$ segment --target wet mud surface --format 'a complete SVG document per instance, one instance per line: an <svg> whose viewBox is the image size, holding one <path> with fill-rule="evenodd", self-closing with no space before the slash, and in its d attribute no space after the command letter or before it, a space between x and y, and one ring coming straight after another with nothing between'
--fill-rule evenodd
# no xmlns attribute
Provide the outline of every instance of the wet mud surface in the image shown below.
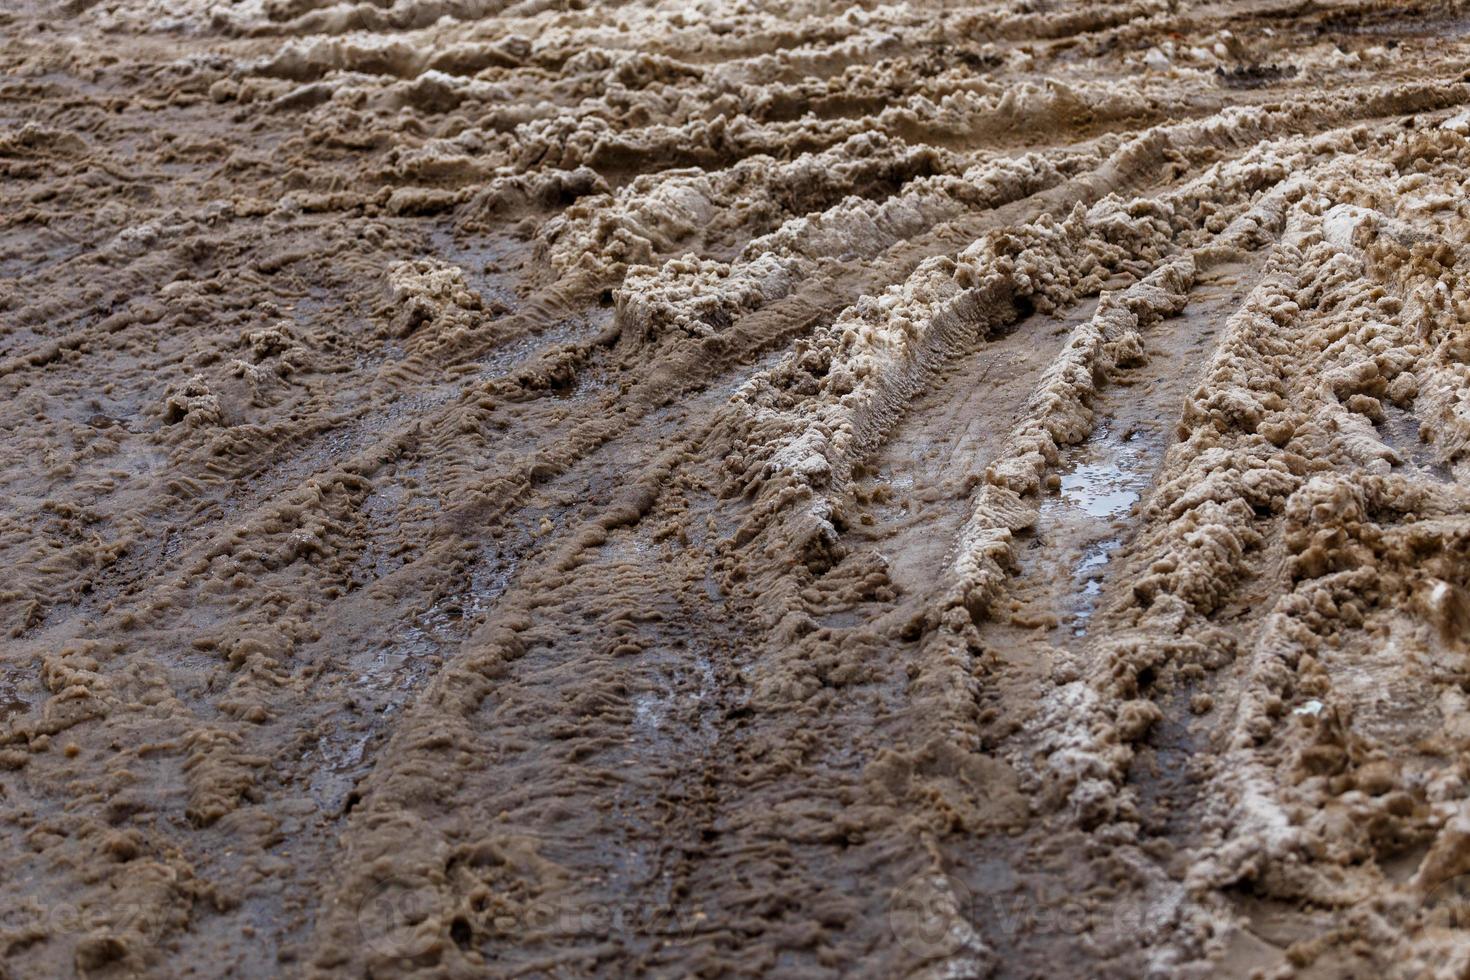
<svg viewBox="0 0 1470 980"><path fill-rule="evenodd" d="M908 976L1460 977L1470 970L1470 12L1462 2L793 3L507 3L500 0L17 0L0 9L0 721L0 977Z"/></svg>

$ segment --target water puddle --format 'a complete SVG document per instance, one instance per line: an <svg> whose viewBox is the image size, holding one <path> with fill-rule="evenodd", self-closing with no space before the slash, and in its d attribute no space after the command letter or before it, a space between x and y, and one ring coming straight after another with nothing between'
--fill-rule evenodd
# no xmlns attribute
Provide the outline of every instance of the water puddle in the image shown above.
<svg viewBox="0 0 1470 980"><path fill-rule="evenodd" d="M1077 595L1073 635L1080 637L1086 634L1086 622L1095 612L1097 602L1102 593L1102 584L1106 569L1115 551L1121 544L1121 537L1111 537L1090 544L1084 551L1074 570L1074 579L1081 583L1081 590Z"/></svg>
<svg viewBox="0 0 1470 980"><path fill-rule="evenodd" d="M1071 473L1061 477L1061 497L1091 516L1104 518L1126 513L1139 498L1139 492L1127 486L1127 473L1114 463L1080 465Z"/></svg>
<svg viewBox="0 0 1470 980"><path fill-rule="evenodd" d="M1450 482L1453 477L1448 467L1437 459L1433 447L1421 440L1419 435L1420 421L1414 414L1385 401L1383 405L1384 420L1376 424L1378 435L1386 445L1397 453L1405 462L1441 482Z"/></svg>
<svg viewBox="0 0 1470 980"><path fill-rule="evenodd" d="M5 678L0 678L0 724L6 724L13 716L28 714L33 708L31 701L22 695L17 686Z"/></svg>
<svg viewBox="0 0 1470 980"><path fill-rule="evenodd" d="M707 651L697 642L688 642L683 646L668 650L646 650L663 670L656 687L637 693L632 700L635 729L646 738L660 739L659 731L669 720L670 712L678 709L683 700L697 716L699 707L717 690L713 662Z"/></svg>
<svg viewBox="0 0 1470 980"><path fill-rule="evenodd" d="M351 678L355 712L337 717L312 751L318 760L308 787L324 813L342 813L359 779L370 769L369 748L387 729L387 721L397 714L439 667L434 657L447 659L506 588L517 564L492 556L475 565L464 592L440 599L384 644L363 649L349 658L343 669Z"/></svg>
<svg viewBox="0 0 1470 980"><path fill-rule="evenodd" d="M1088 442L1063 452L1059 493L1044 498L1039 511L1037 533L1041 540L1055 542L1062 552L1079 555L1075 560L1059 562L1058 575L1066 575L1071 584L1059 610L1070 618L1072 636L1083 637L1103 592L1103 582L1114 554L1122 544L1121 527L1149 487L1162 450L1162 439L1151 432L1136 430L1123 434L1104 423Z"/></svg>

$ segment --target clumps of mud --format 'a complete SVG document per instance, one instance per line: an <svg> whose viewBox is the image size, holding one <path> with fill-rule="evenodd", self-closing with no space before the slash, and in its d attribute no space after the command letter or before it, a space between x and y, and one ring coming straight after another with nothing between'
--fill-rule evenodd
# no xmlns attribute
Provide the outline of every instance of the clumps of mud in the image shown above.
<svg viewBox="0 0 1470 980"><path fill-rule="evenodd" d="M1461 976L1469 966L1470 670L1470 96L1460 3L831 5L723 1L611 6L453 0L23 3L0 16L0 522L0 805L0 976L420 976L783 973L892 976Z"/></svg>
<svg viewBox="0 0 1470 980"><path fill-rule="evenodd" d="M1282 66L1274 64L1266 65L1252 64L1235 66L1227 71L1223 66L1217 66L1214 71L1220 85L1233 89L1255 89L1271 85L1295 77L1299 70L1295 65Z"/></svg>

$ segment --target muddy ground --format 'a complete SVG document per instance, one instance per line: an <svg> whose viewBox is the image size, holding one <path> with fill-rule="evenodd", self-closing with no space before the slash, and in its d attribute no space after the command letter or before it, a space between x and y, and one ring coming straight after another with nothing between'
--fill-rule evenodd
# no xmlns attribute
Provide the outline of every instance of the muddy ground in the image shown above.
<svg viewBox="0 0 1470 980"><path fill-rule="evenodd" d="M0 19L0 977L969 976L1453 977L1470 973L1470 4L1458 2L947 2L456 0L9 0Z"/></svg>

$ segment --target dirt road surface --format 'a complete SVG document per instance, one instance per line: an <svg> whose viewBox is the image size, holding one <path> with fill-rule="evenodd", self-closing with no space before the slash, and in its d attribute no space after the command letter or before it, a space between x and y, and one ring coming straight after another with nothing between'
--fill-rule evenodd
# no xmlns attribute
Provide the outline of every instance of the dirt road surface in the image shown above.
<svg viewBox="0 0 1470 980"><path fill-rule="evenodd" d="M1470 3L1337 0L896 3L736 0L9 0L0 19L0 977L1461 977L1470 963Z"/></svg>

